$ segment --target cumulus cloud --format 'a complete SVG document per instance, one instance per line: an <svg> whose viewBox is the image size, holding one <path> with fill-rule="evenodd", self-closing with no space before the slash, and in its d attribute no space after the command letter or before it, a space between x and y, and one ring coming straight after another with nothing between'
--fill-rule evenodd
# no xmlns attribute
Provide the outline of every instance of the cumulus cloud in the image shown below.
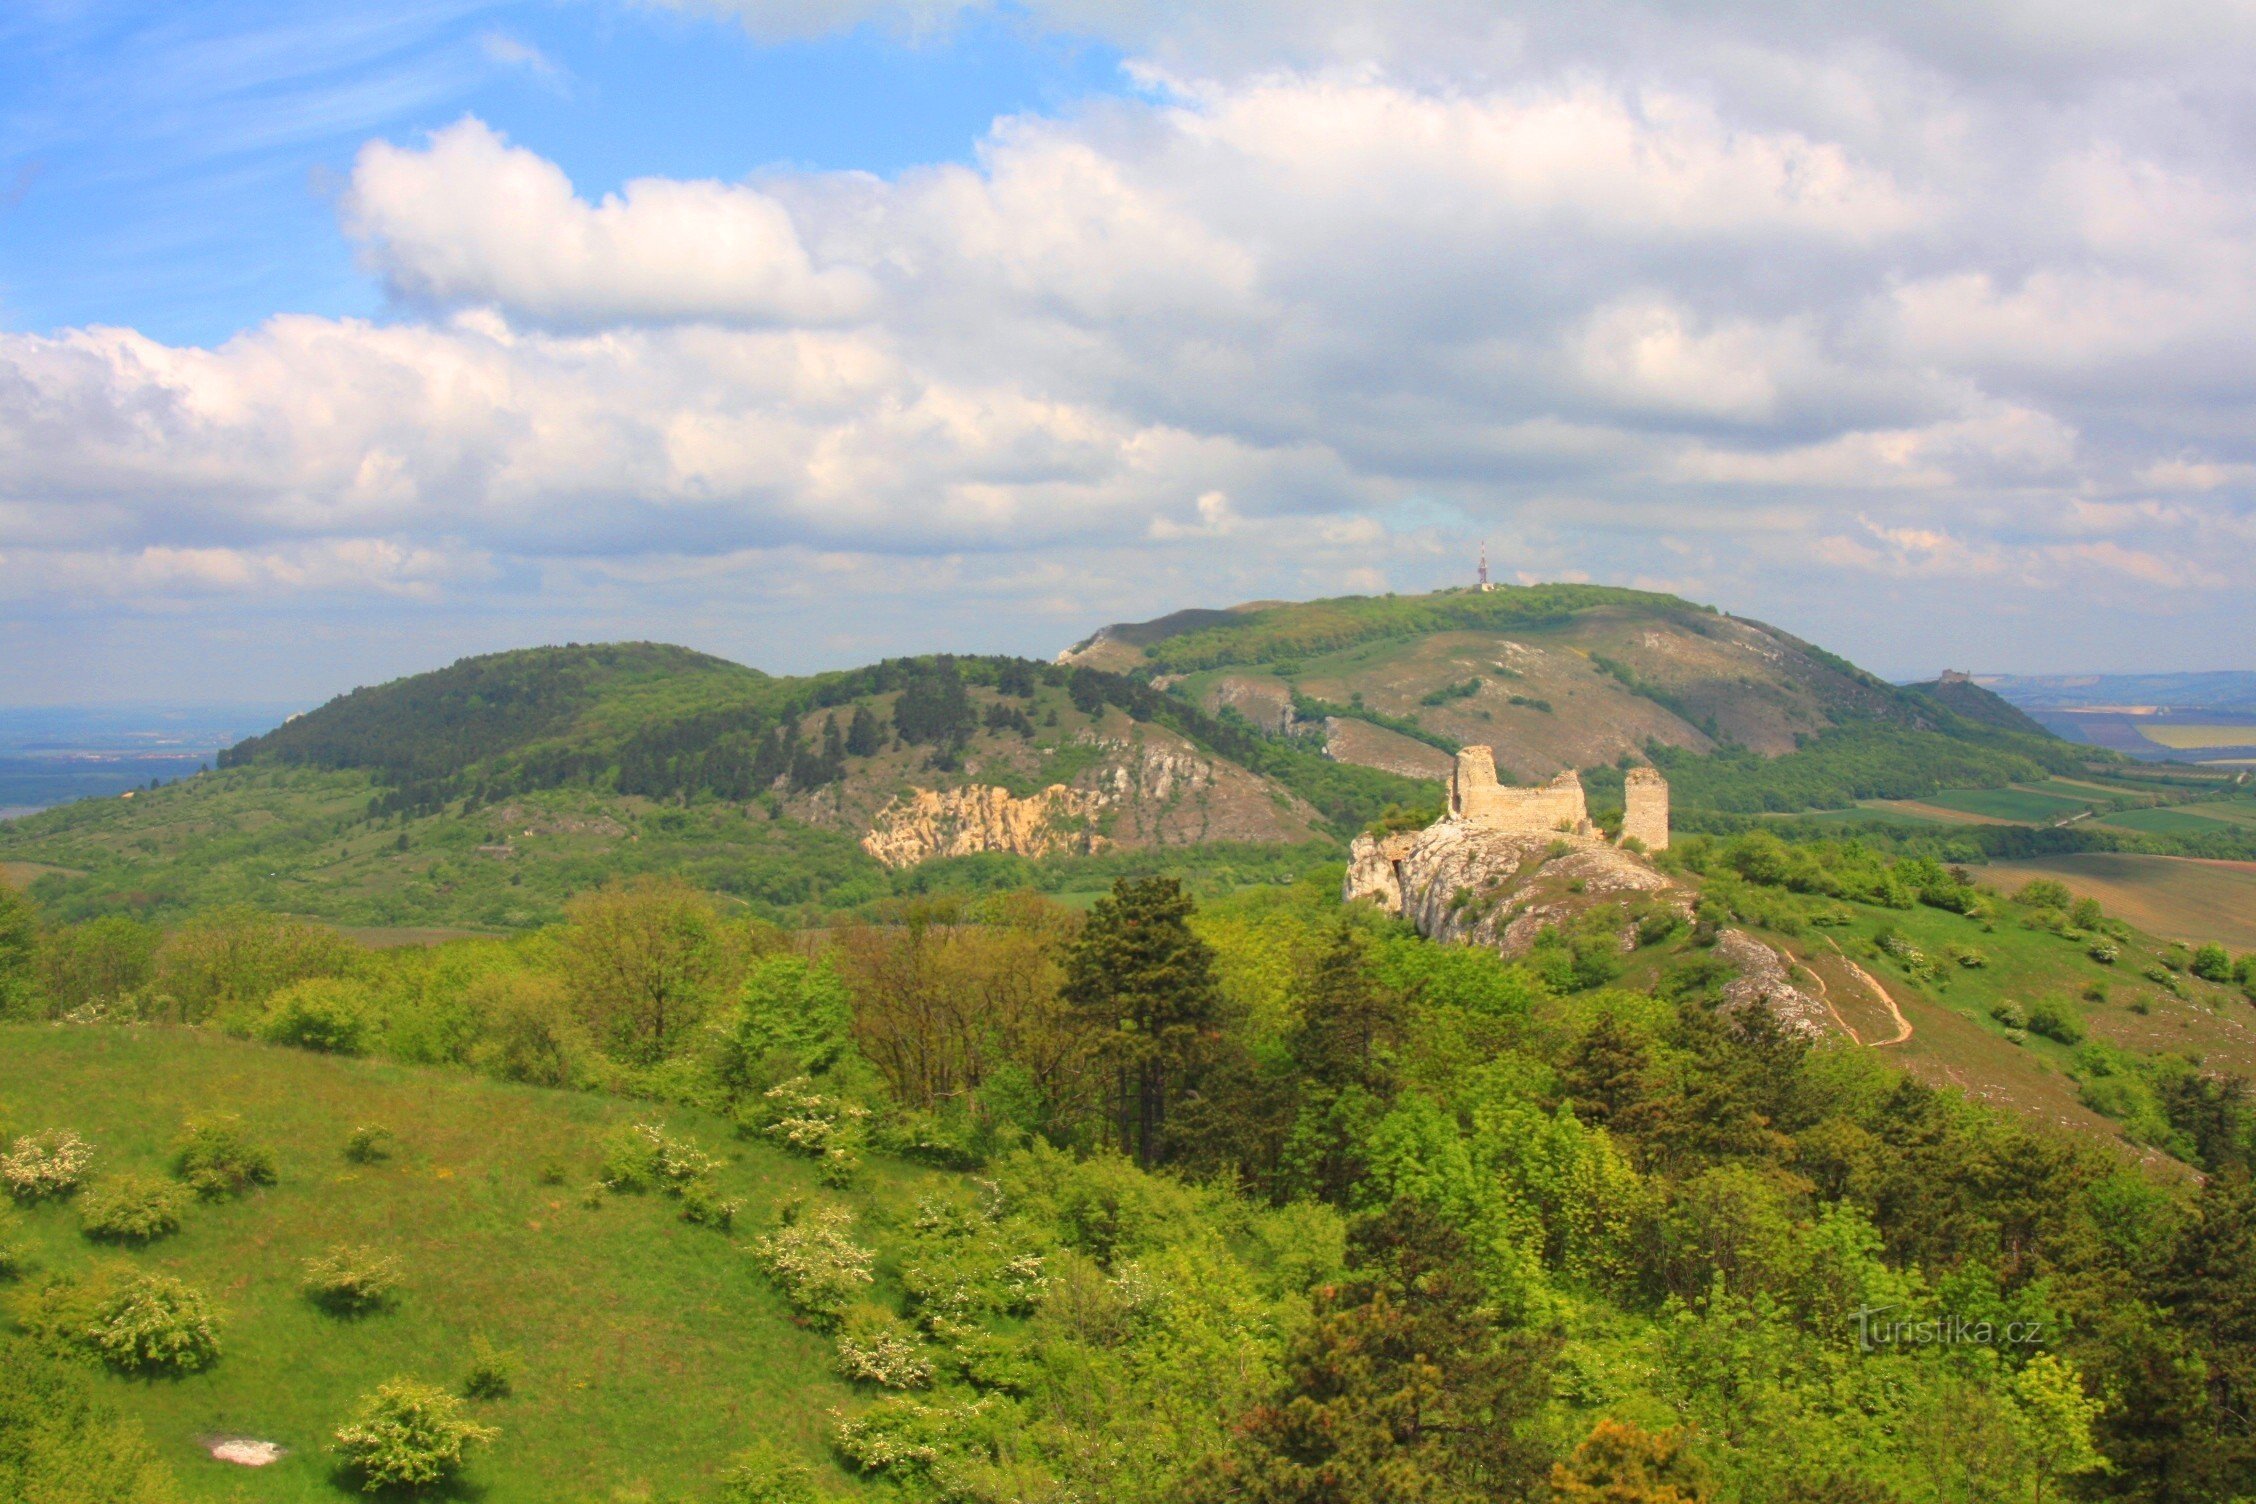
<svg viewBox="0 0 2256 1504"><path fill-rule="evenodd" d="M601 198L477 119L360 151L342 224L395 303L380 321L278 315L210 350L99 327L0 339L0 594L100 577L159 594L364 592L449 601L515 579L613 613L737 590L891 600L867 561L901 559L930 587L986 590L1026 617L1024 647L1071 635L1115 598L1136 612L1250 594L1430 583L1471 539L1491 538L1503 572L1629 579L1782 614L1823 637L1855 581L1936 595L1874 602L1841 630L1923 643L1970 621L1959 586L2036 601L2064 589L2111 610L2245 608L2256 511L2250 194L2200 89L2228 88L2171 44L2128 36L2125 7L2072 8L2055 27L2014 6L1905 8L1848 23L1822 7L1603 5L1691 41L1675 56L1562 7L1502 20L1469 3L1164 6L1062 0L1028 6L1032 21L1144 48L1134 93L996 122L971 159L895 175L771 170L739 183L641 178ZM727 7L764 35L803 34L849 20L932 30L960 17L959 5L745 3ZM2178 81L2176 148L2108 104L2125 74ZM2190 22L2222 56L2247 40L2223 7Z"/></svg>

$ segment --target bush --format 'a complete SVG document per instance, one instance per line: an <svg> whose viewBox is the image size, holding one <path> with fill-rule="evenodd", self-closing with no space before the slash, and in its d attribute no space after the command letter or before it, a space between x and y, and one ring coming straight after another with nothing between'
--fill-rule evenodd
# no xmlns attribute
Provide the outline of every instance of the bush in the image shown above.
<svg viewBox="0 0 2256 1504"><path fill-rule="evenodd" d="M2114 965L2120 959L2120 949L2114 942L2107 940L2095 940L2086 948L2088 957L2099 964Z"/></svg>
<svg viewBox="0 0 2256 1504"><path fill-rule="evenodd" d="M127 1372L188 1374L209 1367L220 1355L215 1323L201 1294L181 1281L161 1274L110 1269L82 1279L55 1278L33 1295L19 1311L19 1325L50 1350L84 1352Z"/></svg>
<svg viewBox="0 0 2256 1504"><path fill-rule="evenodd" d="M1988 1011L1990 1017L2008 1029L2019 1030L2028 1028L2028 1021L2022 1010L2010 1001L2002 1000L1991 1005Z"/></svg>
<svg viewBox="0 0 2256 1504"><path fill-rule="evenodd" d="M787 1209L785 1220L777 1230L754 1243L754 1256L781 1288L792 1307L823 1325L835 1325L872 1282L875 1254L852 1243L848 1236L853 1216L844 1206L824 1206L811 1212L795 1207Z"/></svg>
<svg viewBox="0 0 2256 1504"><path fill-rule="evenodd" d="M588 1052L589 1045L560 982L545 976L512 972L481 977L466 991L465 1004L484 1021L484 1037L471 1052L471 1062L480 1070L499 1079L546 1087L563 1087L572 1084L579 1060Z"/></svg>
<svg viewBox="0 0 2256 1504"><path fill-rule="evenodd" d="M871 1382L891 1389L918 1389L931 1384L934 1366L916 1334L908 1324L880 1306L858 1305L847 1315L836 1345L836 1364L839 1372L848 1379Z"/></svg>
<svg viewBox="0 0 2256 1504"><path fill-rule="evenodd" d="M765 1443L736 1455L722 1473L716 1504L820 1504L812 1472L773 1446Z"/></svg>
<svg viewBox="0 0 2256 1504"><path fill-rule="evenodd" d="M619 1126L605 1137L602 1183L614 1192L638 1192L655 1189L679 1196L688 1185L703 1180L721 1166L719 1161L691 1140L670 1138L661 1122L645 1122Z"/></svg>
<svg viewBox="0 0 2256 1504"><path fill-rule="evenodd" d="M174 1151L173 1166L175 1174L206 1200L243 1194L253 1186L273 1185L277 1178L275 1157L265 1146L252 1143L243 1134L240 1119L232 1115L217 1115L188 1121Z"/></svg>
<svg viewBox="0 0 2256 1504"><path fill-rule="evenodd" d="M2193 975L2204 980L2219 983L2229 982L2233 979L2234 970L2231 958L2221 945L2212 943L2201 946L2192 957L2189 968Z"/></svg>
<svg viewBox="0 0 2256 1504"><path fill-rule="evenodd" d="M327 1254L305 1261L302 1288L308 1299L335 1316L358 1316L372 1313L392 1305L400 1282L400 1266L396 1260L359 1247L336 1245Z"/></svg>
<svg viewBox="0 0 2256 1504"><path fill-rule="evenodd" d="M2029 1031L2065 1044L2078 1044L2085 1038L2086 1030L2081 1018L2072 1006L2064 1002L2048 999L2033 1004L2028 1011L2027 1027Z"/></svg>
<svg viewBox="0 0 2256 1504"><path fill-rule="evenodd" d="M2034 909L2066 911L2072 903L2072 897L2064 885L2055 880L2037 879L2027 883L2013 896L2016 902Z"/></svg>
<svg viewBox="0 0 2256 1504"><path fill-rule="evenodd" d="M723 1232L729 1231L742 1210L742 1200L723 1196L710 1182L700 1180L688 1183L679 1189L681 1220L696 1225L708 1226Z"/></svg>
<svg viewBox="0 0 2256 1504"><path fill-rule="evenodd" d="M461 1471L470 1445L491 1443L499 1434L496 1429L476 1423L462 1414L459 1400L436 1386L403 1377L391 1379L363 1398L355 1417L335 1432L335 1449L347 1468L360 1475L365 1492L391 1487L418 1489L446 1483Z"/></svg>
<svg viewBox="0 0 2256 1504"><path fill-rule="evenodd" d="M353 1055L362 1053L373 1030L367 990L361 984L342 978L317 976L288 985L269 1000L255 1032L266 1041L320 1052Z"/></svg>
<svg viewBox="0 0 2256 1504"><path fill-rule="evenodd" d="M349 1135L343 1150L344 1158L353 1163L365 1165L378 1163L389 1159L396 1150L398 1142L396 1136L386 1127L374 1124L364 1124L355 1127Z"/></svg>
<svg viewBox="0 0 2256 1504"><path fill-rule="evenodd" d="M472 1337L470 1364L462 1384L462 1391L465 1397L473 1399L491 1399L506 1396L512 1391L515 1355L497 1348L482 1332Z"/></svg>
<svg viewBox="0 0 2256 1504"><path fill-rule="evenodd" d="M93 1162L94 1148L70 1130L51 1130L44 1133L16 1138L8 1153L0 1156L0 1180L15 1199L28 1202L69 1195L82 1186Z"/></svg>
<svg viewBox="0 0 2256 1504"><path fill-rule="evenodd" d="M150 1176L124 1175L96 1182L80 1200L81 1230L85 1236L99 1240L143 1244L179 1231L189 1198L186 1188Z"/></svg>

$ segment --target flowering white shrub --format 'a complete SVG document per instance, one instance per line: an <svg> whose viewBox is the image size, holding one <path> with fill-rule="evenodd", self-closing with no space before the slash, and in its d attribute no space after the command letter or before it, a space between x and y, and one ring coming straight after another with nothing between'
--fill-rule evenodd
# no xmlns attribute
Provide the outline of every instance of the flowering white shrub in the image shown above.
<svg viewBox="0 0 2256 1504"><path fill-rule="evenodd" d="M889 1312L874 1306L860 1306L849 1314L837 1342L837 1369L843 1376L894 1389L915 1389L929 1386L934 1372L931 1359L911 1328Z"/></svg>
<svg viewBox="0 0 2256 1504"><path fill-rule="evenodd" d="M17 1138L6 1155L0 1155L0 1181L17 1200L32 1201L70 1194L84 1183L94 1158L94 1147L69 1130L53 1130L39 1134Z"/></svg>
<svg viewBox="0 0 2256 1504"><path fill-rule="evenodd" d="M835 1324L873 1281L874 1252L854 1244L848 1236L853 1215L843 1207L829 1206L793 1214L774 1232L754 1242L753 1255L776 1282L794 1308L824 1324Z"/></svg>
<svg viewBox="0 0 2256 1504"><path fill-rule="evenodd" d="M943 1447L960 1446L964 1433L978 1431L992 1402L990 1397L959 1404L934 1404L894 1395L856 1416L834 1411L833 1443L839 1453L863 1471L898 1475L927 1473L944 1463ZM963 1496L943 1489L944 1497Z"/></svg>
<svg viewBox="0 0 2256 1504"><path fill-rule="evenodd" d="M491 1442L499 1432L463 1416L459 1400L436 1386L396 1377L366 1396L354 1418L335 1432L335 1450L349 1468L361 1477L366 1492L388 1487L418 1489L446 1482L462 1469L469 1446Z"/></svg>
<svg viewBox="0 0 2256 1504"><path fill-rule="evenodd" d="M691 1141L669 1137L662 1123L642 1122L616 1129L605 1141L603 1185L614 1192L656 1189L678 1195L687 1185L702 1180L720 1167L720 1161Z"/></svg>
<svg viewBox="0 0 2256 1504"><path fill-rule="evenodd" d="M867 1109L844 1099L817 1092L808 1077L798 1076L763 1093L771 1117L762 1132L786 1148L811 1157L823 1157L858 1142L860 1124L868 1115Z"/></svg>

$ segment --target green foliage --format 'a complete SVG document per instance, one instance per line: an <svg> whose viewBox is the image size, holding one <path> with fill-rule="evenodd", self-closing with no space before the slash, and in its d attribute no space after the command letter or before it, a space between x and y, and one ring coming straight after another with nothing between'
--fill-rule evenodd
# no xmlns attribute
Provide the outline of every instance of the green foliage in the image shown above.
<svg viewBox="0 0 2256 1504"><path fill-rule="evenodd" d="M1746 813L1848 808L1863 799L1915 799L1948 787L1996 787L2075 768L2075 754L2064 747L2004 732L1972 729L1959 734L1876 720L1864 720L1833 726L1804 741L1796 751L1773 758L1731 749L1704 756L1654 743L1645 752L1669 780L1672 806Z"/></svg>
<svg viewBox="0 0 2256 1504"><path fill-rule="evenodd" d="M138 1009L154 977L156 952L162 936L158 928L121 914L51 930L41 937L39 952L39 990L48 1015L81 1018L115 1012L129 1015Z"/></svg>
<svg viewBox="0 0 2256 1504"><path fill-rule="evenodd" d="M21 1020L36 1016L39 1011L36 995L39 930L38 914L29 900L4 879L0 877L0 1020Z"/></svg>
<svg viewBox="0 0 2256 1504"><path fill-rule="evenodd" d="M464 1469L470 1447L492 1443L500 1433L465 1416L456 1397L433 1385L402 1377L383 1383L363 1399L355 1415L335 1432L334 1449L347 1468L360 1477L365 1492L388 1488L425 1489L450 1482Z"/></svg>
<svg viewBox="0 0 2256 1504"><path fill-rule="evenodd" d="M675 1196L714 1173L720 1162L691 1139L670 1135L662 1122L644 1121L619 1125L606 1136L603 1145L603 1185L614 1192L633 1193L656 1191Z"/></svg>
<svg viewBox="0 0 2256 1504"><path fill-rule="evenodd" d="M1198 1074L1207 1057L1207 1038L1216 1021L1221 1002L1211 949L1188 928L1193 905L1176 880L1157 879L1117 881L1110 895L1099 900L1067 957L1063 997L1085 1023L1097 1052L1118 1077L1111 1125L1117 1144L1147 1166L1167 1157L1167 1112L1170 1099Z"/></svg>
<svg viewBox="0 0 2256 1504"><path fill-rule="evenodd" d="M256 1027L257 1036L268 1042L327 1053L355 1055L365 1052L373 1030L368 993L363 985L350 979L322 977L303 980L285 987L270 998Z"/></svg>
<svg viewBox="0 0 2256 1504"><path fill-rule="evenodd" d="M1550 1478L1550 1497L1564 1504L1700 1504L1711 1497L1706 1471L1678 1431L1670 1430L1656 1434L1607 1417L1579 1444L1571 1458L1555 1465Z"/></svg>
<svg viewBox="0 0 2256 1504"><path fill-rule="evenodd" d="M304 1262L301 1289L307 1299L330 1315L348 1318L360 1317L386 1310L396 1302L402 1279L402 1267L397 1259L360 1246L340 1244Z"/></svg>
<svg viewBox="0 0 2256 1504"><path fill-rule="evenodd" d="M512 1392L516 1361L516 1354L498 1348L483 1332L472 1336L469 1362L462 1384L464 1398L483 1400L505 1397Z"/></svg>
<svg viewBox="0 0 2256 1504"><path fill-rule="evenodd" d="M771 1445L762 1444L736 1454L722 1471L716 1504L817 1504L821 1497L816 1490L812 1471Z"/></svg>
<svg viewBox="0 0 2256 1504"><path fill-rule="evenodd" d="M173 1480L137 1427L119 1417L114 1407L100 1398L82 1370L38 1351L26 1339L0 1333L0 1497L32 1504L178 1504L181 1497Z"/></svg>
<svg viewBox="0 0 2256 1504"><path fill-rule="evenodd" d="M2027 1009L2026 1026L2029 1031L2064 1044L2073 1045L2084 1040L2086 1029L2082 1019L2073 1005L2060 1000L2047 998L2033 1004Z"/></svg>
<svg viewBox="0 0 2256 1504"><path fill-rule="evenodd" d="M811 1208L787 1207L785 1221L753 1244L754 1256L780 1288L794 1309L821 1325L836 1325L873 1284L874 1252L851 1242L852 1212L844 1206L829 1204Z"/></svg>
<svg viewBox="0 0 2256 1504"><path fill-rule="evenodd" d="M83 1185L94 1161L94 1147L70 1130L49 1130L16 1138L5 1154L0 1154L0 1183L18 1202L33 1202L71 1195Z"/></svg>
<svg viewBox="0 0 2256 1504"><path fill-rule="evenodd" d="M190 1195L184 1187L154 1177L126 1174L95 1181L79 1199L80 1230L92 1240L144 1245L180 1230Z"/></svg>
<svg viewBox="0 0 2256 1504"><path fill-rule="evenodd" d="M399 1141L389 1128L379 1124L365 1123L355 1126L348 1136L342 1152L348 1162L361 1165L372 1165L387 1161L397 1152Z"/></svg>
<svg viewBox="0 0 2256 1504"><path fill-rule="evenodd" d="M2194 976L2211 982L2224 983L2233 979L2234 969L2231 958L2222 945L2211 943L2198 948L2187 968Z"/></svg>
<svg viewBox="0 0 2256 1504"><path fill-rule="evenodd" d="M217 1361L220 1353L216 1323L200 1291L168 1275L107 1267L84 1277L52 1276L20 1305L17 1318L23 1329L53 1352L83 1352L125 1372L172 1375L201 1371Z"/></svg>
<svg viewBox="0 0 2256 1504"><path fill-rule="evenodd" d="M167 1019L194 1024L256 1008L286 986L310 978L343 976L349 969L353 947L326 926L272 918L242 909L229 909L193 919L170 934L158 949L150 1012Z"/></svg>
<svg viewBox="0 0 2256 1504"><path fill-rule="evenodd" d="M212 1114L189 1120L176 1143L172 1160L173 1172L203 1199L213 1200L242 1195L255 1186L272 1186L277 1180L276 1160L270 1149L247 1138L240 1118L232 1114Z"/></svg>
<svg viewBox="0 0 2256 1504"><path fill-rule="evenodd" d="M773 955L756 960L747 971L736 1005L718 1024L719 1050L714 1069L732 1095L763 1090L784 1077L825 1073L851 1049L852 1008L845 984L830 963L812 963L796 955Z"/></svg>
<svg viewBox="0 0 2256 1504"><path fill-rule="evenodd" d="M934 1377L934 1363L913 1328L885 1308L862 1304L846 1313L836 1344L838 1371L846 1378L898 1390L926 1388Z"/></svg>

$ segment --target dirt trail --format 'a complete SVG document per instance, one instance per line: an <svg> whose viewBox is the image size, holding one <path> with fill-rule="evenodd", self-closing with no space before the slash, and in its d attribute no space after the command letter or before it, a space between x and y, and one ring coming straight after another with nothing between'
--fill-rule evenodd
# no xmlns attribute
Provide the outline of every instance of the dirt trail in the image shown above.
<svg viewBox="0 0 2256 1504"><path fill-rule="evenodd" d="M1871 974L1845 955L1828 935L1827 942L1842 964L1886 1006L1898 1030L1891 1039L1867 1042L1846 1020L1835 1006L1823 976L1808 966L1802 968L1816 985L1819 997L1838 1026L1857 1045L1875 1048L1885 1048L1903 1044L1912 1037L1913 1027L1885 987Z"/></svg>

